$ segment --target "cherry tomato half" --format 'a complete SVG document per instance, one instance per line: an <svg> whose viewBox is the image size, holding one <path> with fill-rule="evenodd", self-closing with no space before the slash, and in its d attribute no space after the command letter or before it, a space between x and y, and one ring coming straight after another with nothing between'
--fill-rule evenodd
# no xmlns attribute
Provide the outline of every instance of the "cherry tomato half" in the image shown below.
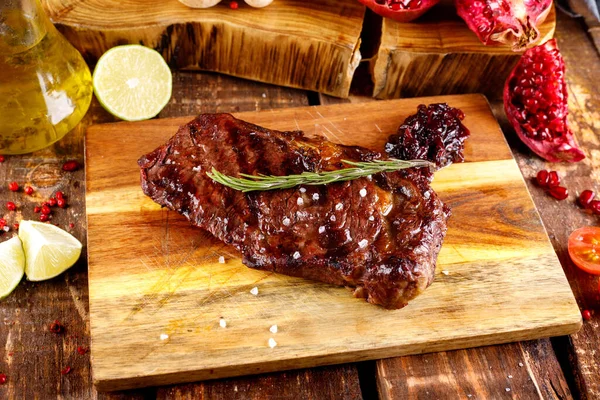
<svg viewBox="0 0 600 400"><path fill-rule="evenodd" d="M600 228L596 227L586 227L575 230L570 236L568 242L568 249L570 257L577 267L591 274L600 275Z"/></svg>

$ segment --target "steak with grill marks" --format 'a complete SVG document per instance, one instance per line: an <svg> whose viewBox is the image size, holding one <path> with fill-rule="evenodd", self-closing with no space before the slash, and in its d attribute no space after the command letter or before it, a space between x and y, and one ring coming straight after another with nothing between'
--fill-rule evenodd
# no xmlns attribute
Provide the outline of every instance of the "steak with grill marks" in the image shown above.
<svg viewBox="0 0 600 400"><path fill-rule="evenodd" d="M386 154L358 147L335 144L321 137L307 138L299 131L284 132L267 129L235 118L229 114L203 114L184 126L165 144L139 159L143 192L156 202L182 214L194 225L206 230L222 241L233 246L241 252L244 264L250 267L354 288L356 296L391 309L401 308L430 285L434 277L436 259L444 238L449 210L430 186L431 174L428 169L410 169L321 186L301 186L290 189L243 193L217 183L206 175L213 167L227 175L251 174L284 175L333 170L348 167L340 160L369 161L388 158Z"/></svg>

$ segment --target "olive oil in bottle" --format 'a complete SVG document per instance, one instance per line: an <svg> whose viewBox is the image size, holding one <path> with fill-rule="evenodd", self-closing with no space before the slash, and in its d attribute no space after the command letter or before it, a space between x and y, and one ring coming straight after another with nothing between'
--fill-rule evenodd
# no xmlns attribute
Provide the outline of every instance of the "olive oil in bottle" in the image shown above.
<svg viewBox="0 0 600 400"><path fill-rule="evenodd" d="M58 32L44 12L38 0L2 0L0 7L0 154L22 154L42 149L57 141L75 127L88 110L93 92L90 71L79 52Z"/></svg>

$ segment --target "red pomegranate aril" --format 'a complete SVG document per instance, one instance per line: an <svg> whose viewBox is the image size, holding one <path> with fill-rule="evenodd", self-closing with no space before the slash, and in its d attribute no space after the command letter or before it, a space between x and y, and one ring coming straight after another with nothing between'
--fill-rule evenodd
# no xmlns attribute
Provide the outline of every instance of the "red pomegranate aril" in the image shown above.
<svg viewBox="0 0 600 400"><path fill-rule="evenodd" d="M65 200L61 198L57 200L57 204L59 208L65 208L67 205Z"/></svg>
<svg viewBox="0 0 600 400"><path fill-rule="evenodd" d="M61 370L61 374L64 375L69 374L71 372L72 368L69 366L67 366Z"/></svg>
<svg viewBox="0 0 600 400"><path fill-rule="evenodd" d="M41 209L41 207L37 206L35 206L34 209L34 213L40 213Z"/></svg>
<svg viewBox="0 0 600 400"><path fill-rule="evenodd" d="M558 200L564 200L569 197L568 196L568 192L567 188L561 186L557 186L549 189L549 194L553 197Z"/></svg>
<svg viewBox="0 0 600 400"><path fill-rule="evenodd" d="M0 229L5 227L7 223L7 222L4 218L0 218Z"/></svg>
<svg viewBox="0 0 600 400"><path fill-rule="evenodd" d="M589 321L591 318L591 313L588 309L582 311L582 316L584 320Z"/></svg>
<svg viewBox="0 0 600 400"><path fill-rule="evenodd" d="M5 161L5 157L2 155L0 155L0 163L3 163Z"/></svg>
<svg viewBox="0 0 600 400"><path fill-rule="evenodd" d="M10 211L14 211L16 210L16 206L14 202L13 202L10 201L6 203L6 208Z"/></svg>
<svg viewBox="0 0 600 400"><path fill-rule="evenodd" d="M63 199L63 192L59 191L57 191L55 195L56 199Z"/></svg>
<svg viewBox="0 0 600 400"><path fill-rule="evenodd" d="M54 333L59 334L63 332L64 330L64 326L58 320L54 320L49 326L49 330Z"/></svg>
<svg viewBox="0 0 600 400"><path fill-rule="evenodd" d="M589 208L594 214L599 215L600 215L600 201L598 200L594 200L590 202Z"/></svg>
<svg viewBox="0 0 600 400"><path fill-rule="evenodd" d="M53 207L57 205L57 200L54 198L50 198L47 202L48 206Z"/></svg>
<svg viewBox="0 0 600 400"><path fill-rule="evenodd" d="M14 182L10 182L8 186L9 190L15 192L19 190L19 186L18 183L13 181Z"/></svg>
<svg viewBox="0 0 600 400"><path fill-rule="evenodd" d="M560 177L556 171L550 171L549 173L548 184L547 184L550 188L559 186L560 184Z"/></svg>
<svg viewBox="0 0 600 400"><path fill-rule="evenodd" d="M595 196L594 192L590 190L584 190L579 196L578 200L580 205L585 208L589 208Z"/></svg>
<svg viewBox="0 0 600 400"><path fill-rule="evenodd" d="M34 189L30 186L26 186L24 190L27 195L32 195L34 193Z"/></svg>
<svg viewBox="0 0 600 400"><path fill-rule="evenodd" d="M78 169L79 169L79 164L77 161L73 160L69 161L68 161L63 164L62 169L65 171L74 171Z"/></svg>
<svg viewBox="0 0 600 400"><path fill-rule="evenodd" d="M542 170L538 172L536 178L538 185L542 187L548 187L549 173L547 170Z"/></svg>
<svg viewBox="0 0 600 400"><path fill-rule="evenodd" d="M16 230L18 230L20 225L19 223L14 223L13 228Z"/></svg>
<svg viewBox="0 0 600 400"><path fill-rule="evenodd" d="M7 377L6 374L2 373L0 373L0 385L4 385L7 381Z"/></svg>
<svg viewBox="0 0 600 400"><path fill-rule="evenodd" d="M51 210L48 205L43 205L41 208L41 213L45 215L49 215L51 212Z"/></svg>
<svg viewBox="0 0 600 400"><path fill-rule="evenodd" d="M41 222L45 222L49 221L49 215L45 214L41 214L40 216L40 220Z"/></svg>
<svg viewBox="0 0 600 400"><path fill-rule="evenodd" d="M231 9L236 10L234 9L238 9L239 5L237 1L231 1L229 5Z"/></svg>

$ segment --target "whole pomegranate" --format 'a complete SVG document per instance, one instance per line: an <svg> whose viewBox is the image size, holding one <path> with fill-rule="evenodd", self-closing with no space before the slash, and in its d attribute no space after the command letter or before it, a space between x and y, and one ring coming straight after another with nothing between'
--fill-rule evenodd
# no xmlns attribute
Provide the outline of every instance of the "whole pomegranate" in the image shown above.
<svg viewBox="0 0 600 400"><path fill-rule="evenodd" d="M476 33L481 42L487 45L497 42L509 45L516 51L526 48L537 41L540 35L538 28L544 21L552 6L552 0L454 0L458 15L465 21L470 29Z"/></svg>
<svg viewBox="0 0 600 400"><path fill-rule="evenodd" d="M400 22L409 22L419 17L441 0L357 0L382 17L390 18Z"/></svg>
<svg viewBox="0 0 600 400"><path fill-rule="evenodd" d="M520 138L530 149L543 158L552 162L559 162L563 161L576 162L585 158L584 153L578 148L567 122L568 109L567 104L567 88L565 80L565 68L564 61L553 38L540 46L527 50L506 81L504 92L504 108L510 122Z"/></svg>

